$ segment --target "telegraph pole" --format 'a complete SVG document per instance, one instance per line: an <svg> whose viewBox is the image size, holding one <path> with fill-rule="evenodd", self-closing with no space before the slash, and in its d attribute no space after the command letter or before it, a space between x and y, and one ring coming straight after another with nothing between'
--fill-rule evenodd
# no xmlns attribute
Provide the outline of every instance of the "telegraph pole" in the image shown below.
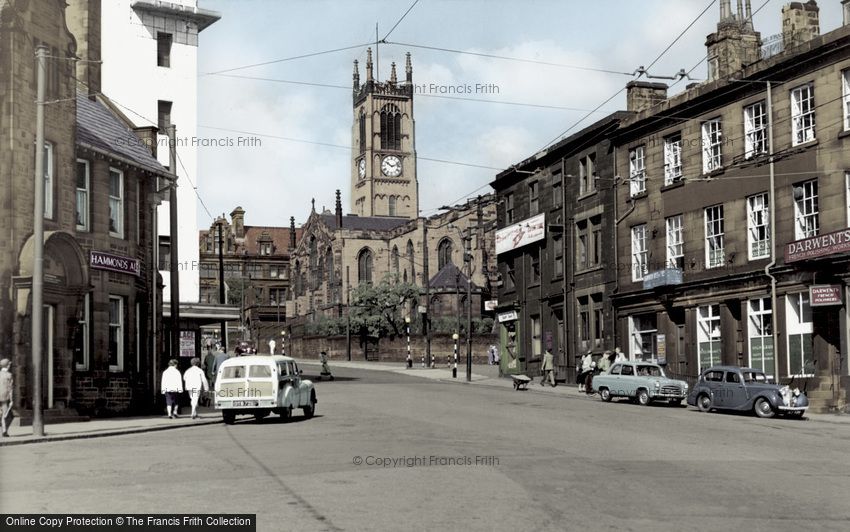
<svg viewBox="0 0 850 532"><path fill-rule="evenodd" d="M44 164L44 118L45 82L47 47L40 46L36 49L37 65L37 92L34 196L33 235L34 245L32 279L31 337L33 386L32 391L33 419L32 424L34 436L43 437L44 433L42 390L42 345L43 293L43 276L44 196L45 171Z"/></svg>
<svg viewBox="0 0 850 532"><path fill-rule="evenodd" d="M169 188L169 196L170 236L169 240L171 252L170 259L170 268L171 272L169 280L170 286L171 332L171 345L170 354L172 358L178 358L180 353L179 294L178 247L178 222L177 199L177 184L175 180ZM168 125L169 147L169 169L173 174L177 175L176 126Z"/></svg>
<svg viewBox="0 0 850 532"><path fill-rule="evenodd" d="M225 302L225 286L223 254L223 224L219 221L216 225L217 229L218 245L219 273L219 303L224 306ZM226 352L228 348L226 321L221 321L221 334L222 344Z"/></svg>

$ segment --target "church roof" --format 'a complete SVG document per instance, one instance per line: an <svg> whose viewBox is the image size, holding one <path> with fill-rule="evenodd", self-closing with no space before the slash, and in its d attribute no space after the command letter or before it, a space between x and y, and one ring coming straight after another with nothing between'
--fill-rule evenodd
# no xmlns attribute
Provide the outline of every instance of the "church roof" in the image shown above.
<svg viewBox="0 0 850 532"><path fill-rule="evenodd" d="M454 263L448 262L429 282L430 288L437 289L450 289L452 290L461 289L465 291L467 288L467 277ZM474 283L471 283L471 289L474 291L478 290L478 286Z"/></svg>
<svg viewBox="0 0 850 532"><path fill-rule="evenodd" d="M396 217L365 217L350 215L343 215L343 229L370 231L389 231L408 223L411 219ZM332 230L338 229L337 220L335 214L321 214L320 216L325 224Z"/></svg>

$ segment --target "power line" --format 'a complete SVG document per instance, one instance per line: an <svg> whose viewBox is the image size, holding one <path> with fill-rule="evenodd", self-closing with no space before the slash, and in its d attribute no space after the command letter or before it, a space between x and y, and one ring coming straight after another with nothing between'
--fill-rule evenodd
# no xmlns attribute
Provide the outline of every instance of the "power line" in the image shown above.
<svg viewBox="0 0 850 532"><path fill-rule="evenodd" d="M715 4L717 0L712 0L696 18L667 46L655 59L646 69L647 70L651 69L684 35L711 7Z"/></svg>
<svg viewBox="0 0 850 532"><path fill-rule="evenodd" d="M216 71L203 73L202 75L207 75L218 74L273 64L301 59L323 55L357 48L361 48L365 46L369 46L373 43L366 43L316 52L267 61L258 63L240 66L230 68Z"/></svg>
<svg viewBox="0 0 850 532"><path fill-rule="evenodd" d="M381 42L384 42L389 36L411 11L420 0L415 0L408 9L389 31L384 36Z"/></svg>

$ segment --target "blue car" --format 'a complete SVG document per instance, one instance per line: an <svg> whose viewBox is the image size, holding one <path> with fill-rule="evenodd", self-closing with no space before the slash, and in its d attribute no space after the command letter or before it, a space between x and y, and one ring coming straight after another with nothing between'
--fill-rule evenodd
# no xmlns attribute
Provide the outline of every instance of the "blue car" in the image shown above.
<svg viewBox="0 0 850 532"><path fill-rule="evenodd" d="M714 366L703 371L700 375L699 380L688 396L687 401L688 405L697 407L702 412L717 410L752 411L760 418L770 418L780 414L802 418L809 405L807 396L798 389L771 383L765 373L758 369L733 366Z"/></svg>

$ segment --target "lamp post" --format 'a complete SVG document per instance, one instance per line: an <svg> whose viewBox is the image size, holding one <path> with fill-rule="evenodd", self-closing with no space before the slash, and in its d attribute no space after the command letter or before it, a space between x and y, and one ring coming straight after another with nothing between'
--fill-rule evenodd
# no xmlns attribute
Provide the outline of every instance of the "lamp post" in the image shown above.
<svg viewBox="0 0 850 532"><path fill-rule="evenodd" d="M286 342L285 344L286 331L282 330L280 334L281 336L281 354L286 357Z"/></svg>
<svg viewBox="0 0 850 532"><path fill-rule="evenodd" d="M458 352L458 344L459 334L455 332L452 337L454 342L454 361L452 371L452 378L457 378L457 374Z"/></svg>
<svg viewBox="0 0 850 532"><path fill-rule="evenodd" d="M407 349L407 356L406 360L408 369L412 369L413 363L411 354L410 337L410 325L411 321L410 317L406 317L405 320L406 327Z"/></svg>

